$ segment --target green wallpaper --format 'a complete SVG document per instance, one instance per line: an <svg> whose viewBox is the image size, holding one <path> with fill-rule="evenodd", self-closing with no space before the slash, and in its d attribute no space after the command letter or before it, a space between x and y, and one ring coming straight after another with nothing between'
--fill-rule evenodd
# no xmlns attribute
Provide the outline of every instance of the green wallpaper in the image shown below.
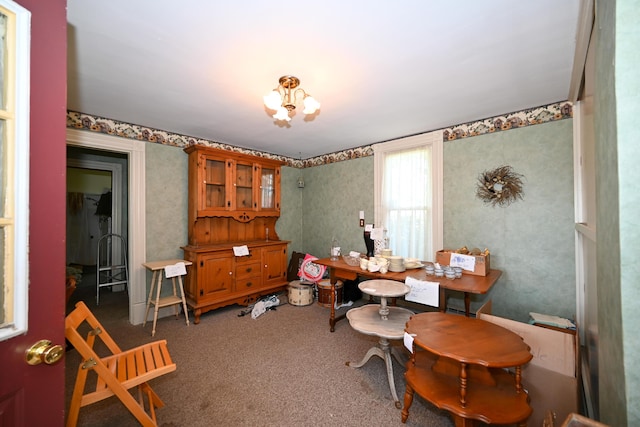
<svg viewBox="0 0 640 427"><path fill-rule="evenodd" d="M492 266L503 270L503 275L491 294L494 314L527 322L529 310L573 318L575 313L575 282L573 205L572 120L562 120L546 124L445 142L444 227L445 247L469 246L488 247L492 252ZM358 211L364 209L367 223L373 219L373 156L303 169L307 187L303 188L302 215L302 251L321 257L327 256L332 236L336 236L344 250L364 251L363 229L358 226ZM478 173L507 163L525 176L525 199L505 208L487 206L475 197L475 185ZM460 295L452 294L449 303L454 306L464 306ZM482 297L473 300L472 307L476 308L486 300ZM283 189L283 194L291 189Z"/></svg>
<svg viewBox="0 0 640 427"><path fill-rule="evenodd" d="M302 208L304 188L298 188L297 183L298 177L304 176L304 170L285 166L281 167L281 215L276 224L276 230L280 239L290 241L288 250L289 256L294 252L304 252L302 226Z"/></svg>
<svg viewBox="0 0 640 427"><path fill-rule="evenodd" d="M188 240L187 219L188 187L187 177L188 173L187 154L181 149L171 146L148 142L145 146L146 164L146 200L146 259L150 261L177 258L183 258L183 252L180 247L186 245Z"/></svg>
<svg viewBox="0 0 640 427"><path fill-rule="evenodd" d="M640 151L637 135L637 119L640 112L640 80L637 75L640 64L637 53L640 42L640 29L637 24L640 17L640 1L636 0L617 1L616 20L616 60L617 141L619 180L620 228L620 249L623 346L626 395L627 421L628 425L640 425L640 376L637 368L640 352L640 342L637 338L637 327L640 323L640 269L636 252L640 244L640 222L638 218L638 208L640 204L640 190L638 192Z"/></svg>
<svg viewBox="0 0 640 427"><path fill-rule="evenodd" d="M600 419L611 425L626 425L624 369L622 346L622 330L620 288L620 265L618 195L618 182L616 139L615 82L614 71L610 64L615 63L615 51L612 47L615 43L615 2L598 2L598 42L596 49L595 103L598 108L594 118L597 178L596 183L596 193L597 207L596 219L598 310L598 331L600 341L598 347L600 410Z"/></svg>
<svg viewBox="0 0 640 427"><path fill-rule="evenodd" d="M640 64L637 55L637 47L640 42L640 31L637 26L640 4L639 0L618 0L614 2L597 2L596 89L595 131L596 137L597 198L598 202L597 216L598 326L600 339L598 357L599 355L600 420L610 425L640 425L640 378L637 367L640 351L640 343L637 337L637 326L640 322L640 267L637 261L636 251L640 244L640 225L637 212L640 201L637 182L640 178L640 149L637 143L637 116L640 109L640 88L637 69Z"/></svg>
<svg viewBox="0 0 640 427"><path fill-rule="evenodd" d="M359 211L365 211L365 222L373 223L373 156L368 157L328 164L304 169L305 186L303 190L302 215L302 223L303 251L314 255L320 258L329 256L332 237L336 238L344 253L351 251L366 252L363 236L364 229L359 226Z"/></svg>
<svg viewBox="0 0 640 427"><path fill-rule="evenodd" d="M572 132L572 119L555 122L446 142L444 146L444 247L449 248L469 247L488 248L491 252L491 266L504 272L489 296L493 302L493 313L500 316L527 322L531 311L574 318L576 309L575 279ZM506 164L523 176L524 197L508 206L493 206L485 204L476 197L476 187L479 174ZM471 308L476 308L488 297L476 296ZM461 300L453 300L450 304L463 306Z"/></svg>

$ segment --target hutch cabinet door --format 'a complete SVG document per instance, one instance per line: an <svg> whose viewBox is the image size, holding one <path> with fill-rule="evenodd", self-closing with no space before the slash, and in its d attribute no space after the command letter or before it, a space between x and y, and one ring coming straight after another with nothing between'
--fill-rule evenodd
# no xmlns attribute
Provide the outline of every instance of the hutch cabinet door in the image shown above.
<svg viewBox="0 0 640 427"><path fill-rule="evenodd" d="M234 201L232 209L244 211L249 210L253 212L254 208L253 185L254 187L253 167L252 163L237 161L235 167L234 192L233 199Z"/></svg>
<svg viewBox="0 0 640 427"><path fill-rule="evenodd" d="M197 256L197 266L198 294L196 298L198 302L213 299L223 298L230 294L234 291L234 278L233 274L234 264L232 256L220 254L205 254Z"/></svg>
<svg viewBox="0 0 640 427"><path fill-rule="evenodd" d="M196 184L203 183L193 190L198 196L198 215L206 216L218 212L223 212L230 209L230 195L229 166L224 158L218 158L202 154L193 153L198 156L198 178Z"/></svg>
<svg viewBox="0 0 640 427"><path fill-rule="evenodd" d="M271 213L277 214L280 209L280 167L261 165L257 165L254 167L257 184L255 188L256 210L261 211L262 214Z"/></svg>
<svg viewBox="0 0 640 427"><path fill-rule="evenodd" d="M286 271L287 251L286 246L277 245L277 246L264 247L262 250L263 272L263 286L277 285L286 280Z"/></svg>

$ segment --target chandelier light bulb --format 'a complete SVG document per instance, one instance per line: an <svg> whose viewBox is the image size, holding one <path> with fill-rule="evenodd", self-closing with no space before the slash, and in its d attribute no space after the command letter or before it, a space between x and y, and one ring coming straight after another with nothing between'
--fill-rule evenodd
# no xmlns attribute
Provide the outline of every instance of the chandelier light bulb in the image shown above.
<svg viewBox="0 0 640 427"><path fill-rule="evenodd" d="M292 119L288 116L288 110L284 107L280 106L276 108L276 113L272 117L277 120L284 120L288 122Z"/></svg>
<svg viewBox="0 0 640 427"><path fill-rule="evenodd" d="M282 104L282 99L279 92L275 90L264 96L264 103L267 107L268 108L272 110L277 110Z"/></svg>
<svg viewBox="0 0 640 427"><path fill-rule="evenodd" d="M304 114L314 114L320 107L320 103L312 97L308 96L304 98L304 105L305 107L303 111Z"/></svg>
<svg viewBox="0 0 640 427"><path fill-rule="evenodd" d="M289 122L291 119L290 114L296 110L296 104L302 101L304 105L303 113L306 115L313 114L320 109L320 103L299 87L300 81L296 76L282 76L279 80L279 86L263 97L265 106L270 110L274 110L275 112L272 117L277 120Z"/></svg>

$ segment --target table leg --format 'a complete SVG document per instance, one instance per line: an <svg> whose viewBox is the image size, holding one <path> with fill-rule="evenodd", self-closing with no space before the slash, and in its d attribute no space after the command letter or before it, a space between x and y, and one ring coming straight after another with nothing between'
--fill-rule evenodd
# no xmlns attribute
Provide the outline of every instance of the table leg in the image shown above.
<svg viewBox="0 0 640 427"><path fill-rule="evenodd" d="M187 306L184 291L183 285L182 276L178 276L178 281L180 288L183 309L186 321L186 325L189 326L189 318Z"/></svg>
<svg viewBox="0 0 640 427"><path fill-rule="evenodd" d="M159 308L158 305L160 297L161 292L161 288L163 277L163 271L165 270L159 270L157 275L157 279L156 300L154 310L154 315L152 333L152 338L155 334L156 326Z"/></svg>
<svg viewBox="0 0 640 427"><path fill-rule="evenodd" d="M350 367L357 368L364 366L373 356L377 356L384 360L387 373L389 386L396 408L400 409L401 405L398 398L395 385L389 342L386 338L381 337L379 341L379 346L370 348L361 362L354 364L350 362L345 363Z"/></svg>
<svg viewBox="0 0 640 427"><path fill-rule="evenodd" d="M171 280L172 280L172 284L173 296L177 297L178 296L176 286L176 277L172 277ZM173 306L174 310L174 314L177 320L179 317L179 308L178 304Z"/></svg>
<svg viewBox="0 0 640 427"><path fill-rule="evenodd" d="M515 369L515 377L516 389L517 393L523 392L522 391L522 386L521 382L522 374L522 370L521 366L516 366Z"/></svg>
<svg viewBox="0 0 640 427"><path fill-rule="evenodd" d="M373 356L377 356L383 359L384 360L385 359L384 354L380 348L376 346L369 349L362 360L358 363L346 362L346 365L353 368L359 368L365 365Z"/></svg>
<svg viewBox="0 0 640 427"><path fill-rule="evenodd" d="M401 419L402 423L406 423L409 413L409 409L412 404L413 399L414 395L414 391L411 387L409 383L407 383L406 386L406 390L404 398L404 405L403 409L401 413Z"/></svg>
<svg viewBox="0 0 640 427"><path fill-rule="evenodd" d="M459 380L460 390L460 402L462 408L466 407L467 382L467 363L461 363Z"/></svg>
<svg viewBox="0 0 640 427"><path fill-rule="evenodd" d="M439 311L442 312L446 312L447 307L447 303L446 299L445 290L443 287L439 287L439 300L440 298L439 305Z"/></svg>
<svg viewBox="0 0 640 427"><path fill-rule="evenodd" d="M466 317L469 317L470 315L470 293L468 292L464 292L464 296L465 312Z"/></svg>
<svg viewBox="0 0 640 427"><path fill-rule="evenodd" d="M143 327L145 326L148 319L148 314L150 309L152 298L155 283L157 271L153 271L152 274L151 282L150 287L145 315L143 323Z"/></svg>
<svg viewBox="0 0 640 427"><path fill-rule="evenodd" d="M387 372L388 380L391 392L396 408L399 409L402 407L397 395L394 379L393 369L390 351L389 341L384 338L380 338L380 345L382 348Z"/></svg>
<svg viewBox="0 0 640 427"><path fill-rule="evenodd" d="M330 283L331 287L330 294L331 292L330 299L331 306L330 309L330 317L329 321L330 327L330 332L335 332L335 322L336 324L335 315L335 297L336 299L335 291L335 286L337 282L337 278L335 274L335 270L331 268L330 275Z"/></svg>

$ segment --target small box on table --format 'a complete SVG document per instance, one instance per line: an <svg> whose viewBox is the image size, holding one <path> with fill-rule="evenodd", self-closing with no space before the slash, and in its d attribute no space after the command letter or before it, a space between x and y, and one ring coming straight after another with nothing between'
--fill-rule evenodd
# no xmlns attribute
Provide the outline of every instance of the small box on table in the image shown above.
<svg viewBox="0 0 640 427"><path fill-rule="evenodd" d="M490 254L484 255L464 255L467 256L471 256L475 258L474 271L463 269L463 274L468 274L473 275L484 276L488 275L490 268ZM457 254L452 250L439 250L436 254L436 262L442 265L450 265L451 255L460 255L462 254Z"/></svg>

